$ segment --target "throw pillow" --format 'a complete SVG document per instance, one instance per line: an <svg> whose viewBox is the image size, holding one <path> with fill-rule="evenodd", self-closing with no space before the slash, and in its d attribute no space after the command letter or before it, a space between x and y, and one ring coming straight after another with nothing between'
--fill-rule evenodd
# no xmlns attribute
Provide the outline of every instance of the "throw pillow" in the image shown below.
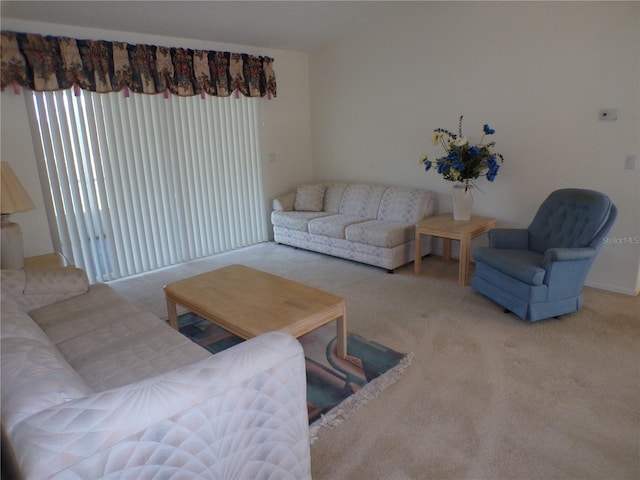
<svg viewBox="0 0 640 480"><path fill-rule="evenodd" d="M323 210L324 195L326 187L321 184L311 184L307 185L303 185L297 188L294 206L294 210L299 211L303 211L318 212Z"/></svg>

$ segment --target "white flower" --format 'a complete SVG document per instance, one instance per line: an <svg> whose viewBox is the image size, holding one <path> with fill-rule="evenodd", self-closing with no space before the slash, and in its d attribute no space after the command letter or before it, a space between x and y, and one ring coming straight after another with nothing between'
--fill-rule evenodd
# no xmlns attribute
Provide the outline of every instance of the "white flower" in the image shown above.
<svg viewBox="0 0 640 480"><path fill-rule="evenodd" d="M453 143L455 146L460 147L464 146L468 144L468 142L467 138L463 136L460 136L456 138Z"/></svg>

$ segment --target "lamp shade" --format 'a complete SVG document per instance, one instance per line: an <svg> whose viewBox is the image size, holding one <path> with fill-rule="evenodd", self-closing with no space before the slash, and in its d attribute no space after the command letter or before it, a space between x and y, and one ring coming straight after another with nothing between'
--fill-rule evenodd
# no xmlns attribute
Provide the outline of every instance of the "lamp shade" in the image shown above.
<svg viewBox="0 0 640 480"><path fill-rule="evenodd" d="M0 213L3 215L30 210L36 208L26 191L16 176L7 162L1 162L1 167L0 174L1 184Z"/></svg>

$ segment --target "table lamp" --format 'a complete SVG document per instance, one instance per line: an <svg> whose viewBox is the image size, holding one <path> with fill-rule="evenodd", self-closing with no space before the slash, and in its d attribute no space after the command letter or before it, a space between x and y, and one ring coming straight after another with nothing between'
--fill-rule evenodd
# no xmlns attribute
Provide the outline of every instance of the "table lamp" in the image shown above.
<svg viewBox="0 0 640 480"><path fill-rule="evenodd" d="M9 216L14 213L27 211L35 208L33 202L7 162L1 162L0 167L1 191L0 206L1 220L0 224L1 232L1 240L0 247L1 251L0 268L5 269L16 269L23 268L24 264L24 259L22 233L20 226L16 223L9 221Z"/></svg>

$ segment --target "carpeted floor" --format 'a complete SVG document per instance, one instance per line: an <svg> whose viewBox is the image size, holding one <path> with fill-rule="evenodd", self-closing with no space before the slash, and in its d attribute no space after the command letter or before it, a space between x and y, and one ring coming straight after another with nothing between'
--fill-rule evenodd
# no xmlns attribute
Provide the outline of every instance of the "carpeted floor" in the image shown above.
<svg viewBox="0 0 640 480"><path fill-rule="evenodd" d="M331 479L639 479L640 474L640 298L585 288L585 306L578 312L559 319L530 324L522 322L471 289L457 285L457 264L434 256L423 259L423 276L414 277L412 263L389 275L384 270L274 244L263 244L110 284L127 298L166 319L166 310L162 287L165 283L233 263L244 264L341 295L347 300L349 330L401 352L414 352L412 363L400 380L336 427L321 430L312 448L312 472L314 480Z"/></svg>

